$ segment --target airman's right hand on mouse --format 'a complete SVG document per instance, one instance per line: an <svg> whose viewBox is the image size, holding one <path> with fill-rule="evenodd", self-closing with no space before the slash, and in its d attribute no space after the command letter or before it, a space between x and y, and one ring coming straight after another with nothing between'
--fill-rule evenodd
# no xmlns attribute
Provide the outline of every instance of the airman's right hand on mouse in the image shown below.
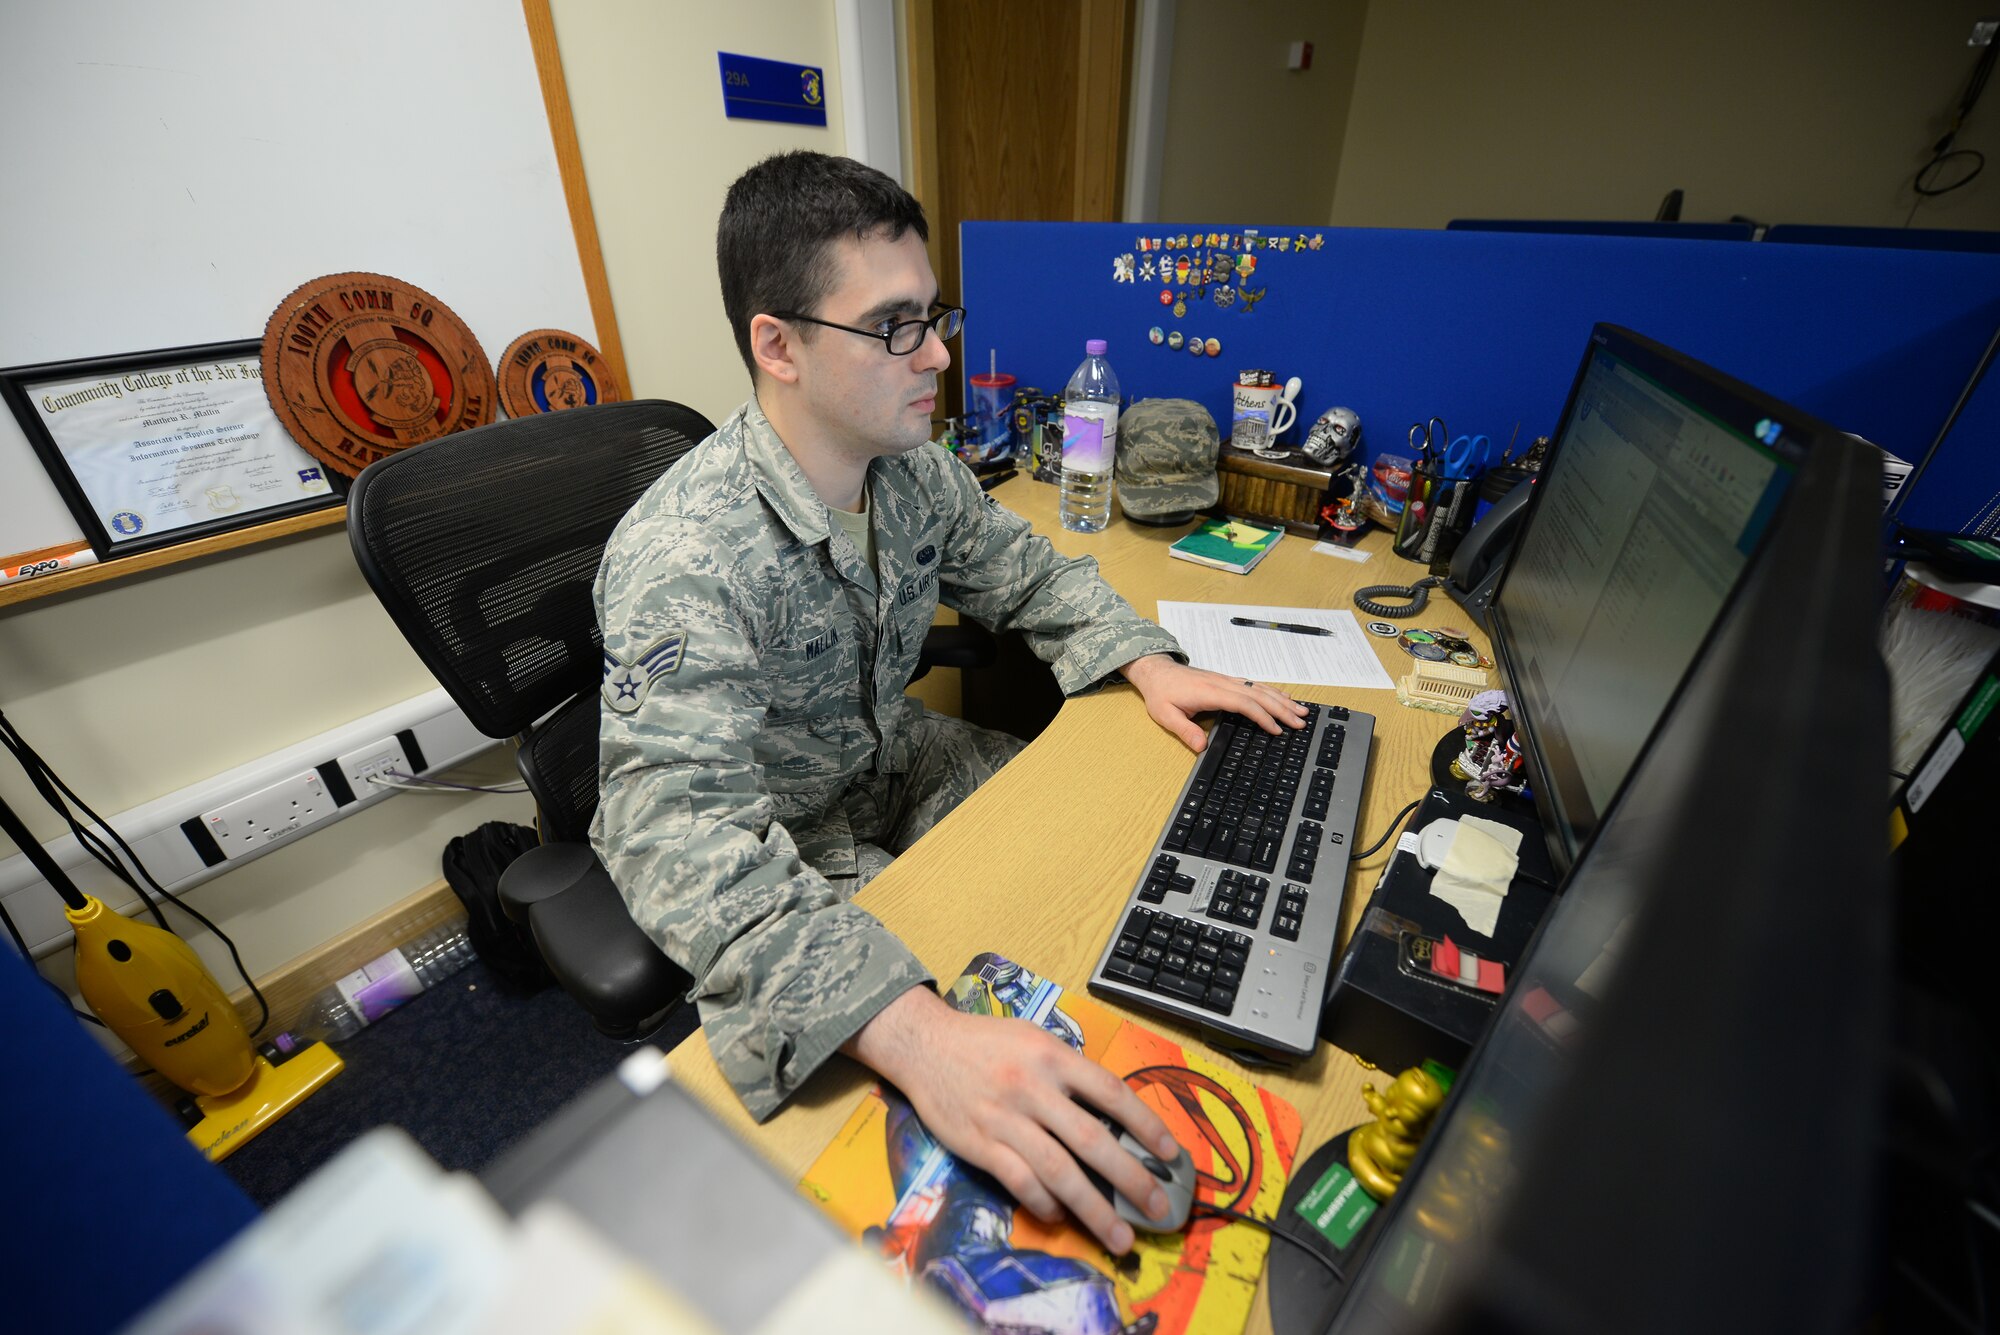
<svg viewBox="0 0 2000 1335"><path fill-rule="evenodd" d="M1118 1078L1028 1021L961 1014L923 986L904 992L842 1047L898 1088L908 1098L927 1129L954 1155L987 1171L1028 1211L1048 1224L1060 1221L1066 1207L1112 1252L1121 1254L1133 1247L1134 1231L1089 1181L1080 1161L1154 1217L1167 1209L1167 1195L1145 1167L1119 1146L1100 1118L1077 1101L1108 1114L1168 1160L1181 1152L1162 1120Z"/></svg>

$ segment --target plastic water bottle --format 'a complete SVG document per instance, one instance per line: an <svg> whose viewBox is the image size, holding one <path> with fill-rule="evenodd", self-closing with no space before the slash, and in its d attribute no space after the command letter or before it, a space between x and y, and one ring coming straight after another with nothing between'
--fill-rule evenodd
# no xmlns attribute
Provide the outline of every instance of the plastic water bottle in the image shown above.
<svg viewBox="0 0 2000 1335"><path fill-rule="evenodd" d="M297 1026L273 1040L281 1052L289 1053L311 1041L343 1041L424 990L453 975L477 957L462 916L439 925L375 959L332 984L315 997Z"/></svg>
<svg viewBox="0 0 2000 1335"><path fill-rule="evenodd" d="M1106 528L1110 518L1120 396L1117 379L1104 356L1108 344L1099 338L1086 342L1086 357L1069 380L1065 393L1060 502L1060 521L1066 530L1096 533Z"/></svg>

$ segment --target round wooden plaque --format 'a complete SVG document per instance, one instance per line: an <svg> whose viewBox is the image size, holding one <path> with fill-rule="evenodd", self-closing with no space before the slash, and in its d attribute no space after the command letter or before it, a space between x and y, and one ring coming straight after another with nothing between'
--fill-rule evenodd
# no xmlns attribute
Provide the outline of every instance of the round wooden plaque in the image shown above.
<svg viewBox="0 0 2000 1335"><path fill-rule="evenodd" d="M351 272L311 280L282 300L268 321L262 344L263 381L274 410L303 448L350 478L370 463L404 447L492 421L496 396L494 378L476 337L452 311L420 287L381 274Z"/></svg>
<svg viewBox="0 0 2000 1335"><path fill-rule="evenodd" d="M539 329L522 335L509 344L499 361L498 384L500 403L510 419L621 400L623 396L609 365L592 345L570 332L554 329Z"/></svg>

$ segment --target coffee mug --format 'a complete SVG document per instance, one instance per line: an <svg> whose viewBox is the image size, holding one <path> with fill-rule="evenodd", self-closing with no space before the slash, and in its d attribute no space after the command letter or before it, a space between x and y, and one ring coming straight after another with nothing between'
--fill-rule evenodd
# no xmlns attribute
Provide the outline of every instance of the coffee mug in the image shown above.
<svg viewBox="0 0 2000 1335"><path fill-rule="evenodd" d="M1277 385L1251 385L1238 382L1233 387L1233 417L1230 443L1233 448L1245 450L1260 450L1279 437L1294 424L1297 416L1296 402L1283 399L1283 389Z"/></svg>

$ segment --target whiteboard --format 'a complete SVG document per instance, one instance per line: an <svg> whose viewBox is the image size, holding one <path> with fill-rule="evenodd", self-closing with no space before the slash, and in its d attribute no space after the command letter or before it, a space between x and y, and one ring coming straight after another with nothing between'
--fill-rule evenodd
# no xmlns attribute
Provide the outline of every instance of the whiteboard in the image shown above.
<svg viewBox="0 0 2000 1335"><path fill-rule="evenodd" d="M516 335L541 327L565 328L597 341L520 0L353 0L335 7L201 0L142 6L110 0L65 0L65 4L11 5L0 29L0 220L0 367L258 337L277 302L304 280L347 270L385 272L427 289L467 321L491 363ZM0 557L83 537L11 414L0 410Z"/></svg>

